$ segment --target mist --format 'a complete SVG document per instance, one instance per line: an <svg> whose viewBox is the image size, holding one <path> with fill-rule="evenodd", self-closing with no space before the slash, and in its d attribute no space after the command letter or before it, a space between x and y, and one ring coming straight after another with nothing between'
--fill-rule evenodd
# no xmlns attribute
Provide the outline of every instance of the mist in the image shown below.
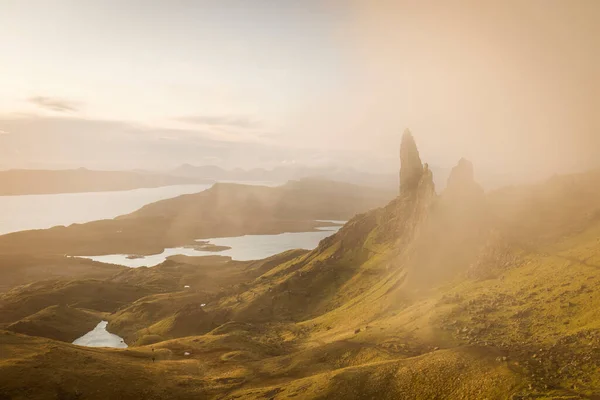
<svg viewBox="0 0 600 400"><path fill-rule="evenodd" d="M454 164L461 156L472 160L479 174L494 173L509 174L515 178L538 178L554 173L597 168L600 149L599 115L596 111L600 105L600 79L597 72L600 68L600 28L597 23L600 7L596 1L561 2L557 1L516 1L496 2L456 1L433 5L429 2L385 2L373 3L359 2L356 6L354 30L363 63L365 78L356 97L363 112L351 114L354 137L360 137L360 131L370 132L364 137L384 145L397 131L394 126L407 126L418 133L421 152L432 164Z"/></svg>
<svg viewBox="0 0 600 400"><path fill-rule="evenodd" d="M165 1L133 0L0 0L0 399L261 399L354 400L377 399L600 399L600 0L187 0Z"/></svg>

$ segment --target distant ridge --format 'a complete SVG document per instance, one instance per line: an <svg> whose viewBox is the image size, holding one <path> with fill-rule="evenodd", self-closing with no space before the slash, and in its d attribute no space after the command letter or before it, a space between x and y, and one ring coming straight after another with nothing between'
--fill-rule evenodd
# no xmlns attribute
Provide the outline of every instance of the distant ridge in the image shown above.
<svg viewBox="0 0 600 400"><path fill-rule="evenodd" d="M68 170L26 170L20 169L0 171L0 195L23 195L112 191L128 190L142 188L150 188L173 185L200 183L212 183L212 182L178 176L172 176L164 174L136 171L99 171L80 168Z"/></svg>
<svg viewBox="0 0 600 400"><path fill-rule="evenodd" d="M112 219L41 230L23 231L0 236L0 254L41 254L64 255L140 254L144 255L160 253L164 248L195 244L194 240L203 238L237 236L248 234L276 234L286 232L306 232L327 224L316 220L347 220L357 213L367 211L387 203L395 194L391 191L379 190L352 184L314 179L305 179L289 182L281 186L274 187L233 183L216 183L209 189L193 194L184 195L148 204L135 212Z"/></svg>
<svg viewBox="0 0 600 400"><path fill-rule="evenodd" d="M174 176L198 179L211 179L223 181L229 180L234 181L266 181L283 183L292 180L307 178L315 178L334 181L352 183L376 188L391 189L397 185L397 177L393 174L364 172L354 168L330 166L312 167L300 165L292 166L282 166L271 169L260 168L244 169L239 168L231 169L226 169L213 165L196 166L188 164L184 164L166 173Z"/></svg>

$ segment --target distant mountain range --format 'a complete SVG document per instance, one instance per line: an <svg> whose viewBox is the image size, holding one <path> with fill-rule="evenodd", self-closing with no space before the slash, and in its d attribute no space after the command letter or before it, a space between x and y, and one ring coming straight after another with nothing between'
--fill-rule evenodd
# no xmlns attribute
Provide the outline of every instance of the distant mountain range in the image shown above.
<svg viewBox="0 0 600 400"><path fill-rule="evenodd" d="M228 170L214 165L196 166L184 164L179 167L166 173L172 176L199 179L207 179L219 181L234 181L279 182L283 183L292 180L307 178L313 178L338 181L373 187L390 189L398 187L398 174L378 174L361 171L352 168L338 167L317 167L299 166L277 167L268 170L263 168L245 169L237 168Z"/></svg>
<svg viewBox="0 0 600 400"><path fill-rule="evenodd" d="M180 177L221 181L285 182L298 179L311 178L343 182L387 190L398 190L398 173L374 173L362 171L349 167L330 166L324 167L294 166L277 167L268 170L263 168L245 169L238 168L229 170L214 165L196 166L184 164L177 168L166 172L167 174ZM436 189L440 190L444 188L450 172L450 168L430 167L435 176Z"/></svg>
<svg viewBox="0 0 600 400"><path fill-rule="evenodd" d="M398 173L376 173L360 171L350 167L334 167L284 166L271 169L258 168L248 169L237 168L227 169L213 165L196 166L188 164L184 164L176 168L165 171L132 170L128 171L100 171L83 168L63 170L32 170L20 169L0 171L0 196L13 195L46 194L115 191L185 184L202 184L220 182L270 183L283 184L288 181L308 178L350 183L373 188L388 190L398 190ZM530 180L518 179L512 176L497 174L493 175L487 174L478 178L485 190L489 190L510 184L530 183ZM438 193L445 188L450 169L439 167L429 167L434 175L435 188Z"/></svg>
<svg viewBox="0 0 600 400"><path fill-rule="evenodd" d="M193 179L156 173L132 171L95 171L81 168L72 170L16 170L0 171L0 195L21 195L89 192L110 191L129 190L139 188L149 188L180 184L201 183L200 179Z"/></svg>
<svg viewBox="0 0 600 400"><path fill-rule="evenodd" d="M100 171L83 168L63 170L33 170L19 169L0 171L0 196L15 195L47 194L128 190L140 188L151 188L171 185L209 183L229 181L253 183L258 182L283 183L293 180L308 178L330 180L389 190L397 190L397 174L377 174L359 171L351 168L298 166L292 167L279 167L269 170L261 168L247 169L238 168L229 170L214 165L196 166L186 164L168 171L146 171L142 170L124 171Z"/></svg>

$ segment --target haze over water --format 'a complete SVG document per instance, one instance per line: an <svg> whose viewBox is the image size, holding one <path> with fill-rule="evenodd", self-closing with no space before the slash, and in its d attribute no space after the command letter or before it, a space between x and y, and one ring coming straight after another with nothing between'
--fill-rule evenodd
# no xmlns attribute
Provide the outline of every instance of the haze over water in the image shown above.
<svg viewBox="0 0 600 400"><path fill-rule="evenodd" d="M44 229L59 225L69 225L75 223L82 223L104 219L111 219L132 212L149 203L186 194L195 193L205 190L211 186L210 184L196 184L194 185L178 185L153 188L146 188L123 191L77 193L34 195L12 196L0 196L0 234L33 229Z"/></svg>
<svg viewBox="0 0 600 400"><path fill-rule="evenodd" d="M147 204L185 194L197 193L210 188L213 184L191 184L187 185L176 185L153 188L145 188L121 191L74 193L34 195L8 196L0 196L0 235L18 231L36 229L45 229L60 225L66 226L76 223L82 223L104 219L111 219L121 215L133 212ZM260 182L260 185L277 185L274 183L268 183ZM245 184L254 184L249 182Z"/></svg>

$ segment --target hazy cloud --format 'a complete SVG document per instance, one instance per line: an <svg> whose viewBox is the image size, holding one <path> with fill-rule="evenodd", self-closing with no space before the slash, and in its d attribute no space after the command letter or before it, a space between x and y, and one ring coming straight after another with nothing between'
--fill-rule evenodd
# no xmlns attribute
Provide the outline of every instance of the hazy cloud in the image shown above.
<svg viewBox="0 0 600 400"><path fill-rule="evenodd" d="M0 130L0 135L7 135L10 133L1 129Z"/></svg>
<svg viewBox="0 0 600 400"><path fill-rule="evenodd" d="M186 116L174 118L175 120L192 124L227 127L233 127L250 129L259 128L262 124L258 121L252 118L243 116L214 116L199 115L195 116Z"/></svg>
<svg viewBox="0 0 600 400"><path fill-rule="evenodd" d="M297 162L310 164L314 149L297 149L251 140L233 140L219 139L219 135L209 135L202 129L188 130L136 125L125 121L112 120L96 120L73 117L28 115L12 116L4 116L0 114L0 127L12 134L1 137L0 160L13 168L72 168L85 167L94 169L129 169L140 168L151 169L172 168L184 163L196 165L215 164L225 168L246 167L271 167L279 164L284 160L297 160ZM20 154L15 153L14 149L20 149Z"/></svg>
<svg viewBox="0 0 600 400"><path fill-rule="evenodd" d="M80 109L76 103L67 100L54 97L37 96L28 99L28 101L37 106L44 109L52 111L64 113L67 112L76 112Z"/></svg>

